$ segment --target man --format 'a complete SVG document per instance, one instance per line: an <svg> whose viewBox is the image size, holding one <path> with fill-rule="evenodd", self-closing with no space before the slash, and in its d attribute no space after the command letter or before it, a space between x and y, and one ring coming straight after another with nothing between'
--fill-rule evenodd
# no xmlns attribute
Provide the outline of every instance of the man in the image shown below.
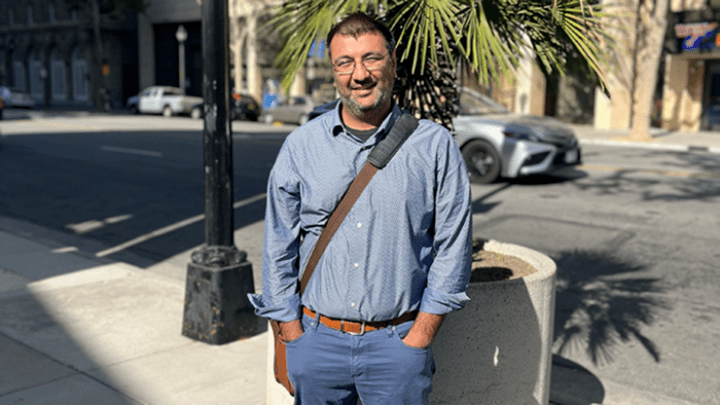
<svg viewBox="0 0 720 405"><path fill-rule="evenodd" d="M327 40L337 90L342 102L333 110L303 125L288 136L273 167L268 185L263 262L263 294L250 296L257 314L280 322L281 337L287 342L288 374L295 390L296 404L354 404L359 395L364 404L427 404L435 368L431 344L446 314L464 306L471 262L471 213L468 175L458 148L447 129L424 119L386 166L375 175L327 246L302 296L297 291L298 282L326 221L375 146L402 113L392 98L397 63L392 34L385 26L361 13L350 14L330 31Z"/></svg>

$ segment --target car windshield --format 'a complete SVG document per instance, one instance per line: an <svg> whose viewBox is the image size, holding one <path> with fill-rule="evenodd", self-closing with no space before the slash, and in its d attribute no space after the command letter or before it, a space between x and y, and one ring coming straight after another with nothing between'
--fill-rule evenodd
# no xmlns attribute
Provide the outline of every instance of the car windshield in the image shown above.
<svg viewBox="0 0 720 405"><path fill-rule="evenodd" d="M469 115L503 114L510 113L507 109L490 98L478 92L463 87L460 92L460 114Z"/></svg>

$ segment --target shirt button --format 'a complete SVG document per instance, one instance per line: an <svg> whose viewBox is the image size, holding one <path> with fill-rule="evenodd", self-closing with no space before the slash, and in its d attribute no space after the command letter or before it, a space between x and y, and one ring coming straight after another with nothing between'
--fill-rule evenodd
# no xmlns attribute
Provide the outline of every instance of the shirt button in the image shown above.
<svg viewBox="0 0 720 405"><path fill-rule="evenodd" d="M362 223L358 223L357 226L357 228L361 228L362 227Z"/></svg>
<svg viewBox="0 0 720 405"><path fill-rule="evenodd" d="M356 305L357 304L353 302L349 305L352 307L355 307Z"/></svg>
<svg viewBox="0 0 720 405"><path fill-rule="evenodd" d="M359 263L354 263L354 267L357 268L359 267Z"/></svg>

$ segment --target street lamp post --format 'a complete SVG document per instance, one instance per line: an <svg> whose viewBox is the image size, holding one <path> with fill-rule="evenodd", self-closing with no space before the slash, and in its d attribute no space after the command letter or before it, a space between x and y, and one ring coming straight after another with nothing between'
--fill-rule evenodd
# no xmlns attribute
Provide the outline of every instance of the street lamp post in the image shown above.
<svg viewBox="0 0 720 405"><path fill-rule="evenodd" d="M187 38L187 30L181 24L176 31L176 38L178 42L179 62L179 86L184 94L186 90L185 81L185 48L184 44Z"/></svg>
<svg viewBox="0 0 720 405"><path fill-rule="evenodd" d="M182 334L196 340L212 344L223 344L257 333L258 320L246 294L254 292L252 264L246 260L246 253L237 249L234 244L232 141L232 134L228 112L229 95L228 48L228 12L226 0L203 0L202 7L203 93L205 118L203 131L205 190L205 243L201 249L192 253L187 273Z"/></svg>

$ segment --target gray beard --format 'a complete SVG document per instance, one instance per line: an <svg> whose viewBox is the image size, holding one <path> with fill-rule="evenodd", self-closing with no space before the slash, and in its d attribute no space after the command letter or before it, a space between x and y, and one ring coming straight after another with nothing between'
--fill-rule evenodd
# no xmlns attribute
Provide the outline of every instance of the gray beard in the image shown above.
<svg viewBox="0 0 720 405"><path fill-rule="evenodd" d="M362 106L355 101L351 96L346 96L340 95L341 100L343 104L343 107L347 109L351 114L358 117L362 116L366 112L386 103L390 97L391 93L390 88L385 90L380 90L377 97L375 102L371 105L366 107Z"/></svg>

